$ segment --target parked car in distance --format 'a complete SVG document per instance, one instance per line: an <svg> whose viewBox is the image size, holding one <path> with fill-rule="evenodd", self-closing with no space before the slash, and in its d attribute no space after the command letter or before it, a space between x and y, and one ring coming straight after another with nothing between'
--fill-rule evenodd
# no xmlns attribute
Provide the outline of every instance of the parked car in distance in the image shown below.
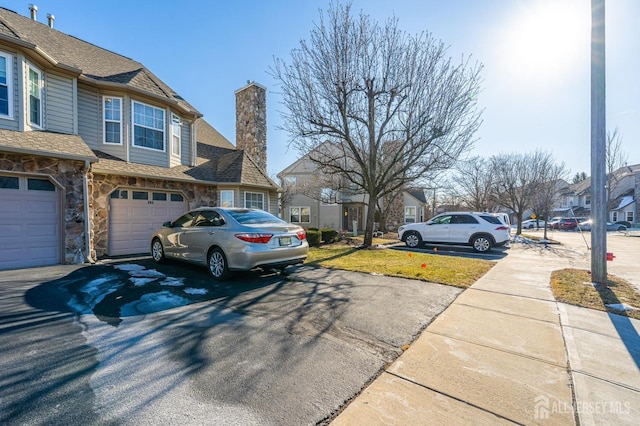
<svg viewBox="0 0 640 426"><path fill-rule="evenodd" d="M561 217L553 217L552 219L547 222L547 227L551 229L557 229L557 223L563 218Z"/></svg>
<svg viewBox="0 0 640 426"><path fill-rule="evenodd" d="M162 228L153 233L151 240L151 253L154 261L160 263L169 258L206 266L215 280L229 279L233 271L244 271L256 268L284 270L287 266L302 263L306 259L309 247L306 238L306 231L300 226L288 223L265 211L255 209L203 207L188 212L173 221L164 223Z"/></svg>
<svg viewBox="0 0 640 426"><path fill-rule="evenodd" d="M615 223L607 222L606 225L606 231L626 231L627 227L624 225L619 223ZM590 231L592 226L592 219L589 219L579 223L579 228L584 231Z"/></svg>
<svg viewBox="0 0 640 426"><path fill-rule="evenodd" d="M497 246L504 246L509 240L509 226L503 223L501 219L490 213L460 212L451 212L437 215L426 222L414 223L400 226L398 230L398 238L410 248L418 248L422 243L469 245L477 252L486 252Z"/></svg>
<svg viewBox="0 0 640 426"><path fill-rule="evenodd" d="M574 217L572 218L564 218L560 219L560 221L553 225L553 229L564 230L564 231L575 230L580 222L584 221L588 218L580 217Z"/></svg>
<svg viewBox="0 0 640 426"><path fill-rule="evenodd" d="M526 229L543 228L545 227L545 222L544 220L534 219L530 219L522 221L522 229Z"/></svg>

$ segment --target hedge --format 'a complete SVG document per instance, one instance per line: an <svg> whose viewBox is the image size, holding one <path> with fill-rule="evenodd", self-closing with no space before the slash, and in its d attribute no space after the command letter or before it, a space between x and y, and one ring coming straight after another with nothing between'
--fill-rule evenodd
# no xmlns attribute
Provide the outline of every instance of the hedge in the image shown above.
<svg viewBox="0 0 640 426"><path fill-rule="evenodd" d="M321 240L325 243L329 244L335 242L337 237L338 233L337 231L331 228L322 228L324 229L320 229L321 235Z"/></svg>

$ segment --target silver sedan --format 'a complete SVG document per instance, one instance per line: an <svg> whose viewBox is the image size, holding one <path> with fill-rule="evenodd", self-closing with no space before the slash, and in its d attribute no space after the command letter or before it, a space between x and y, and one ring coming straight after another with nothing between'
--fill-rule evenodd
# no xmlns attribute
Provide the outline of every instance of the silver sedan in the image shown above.
<svg viewBox="0 0 640 426"><path fill-rule="evenodd" d="M156 231L151 238L151 253L154 260L159 263L170 258L207 266L214 279L219 280L229 279L233 271L248 270L260 267L283 270L290 265L302 263L306 259L309 247L306 238L306 232L302 227L288 223L265 211L254 209L226 208L212 208L204 207L189 211L174 221L164 223L162 228Z"/></svg>

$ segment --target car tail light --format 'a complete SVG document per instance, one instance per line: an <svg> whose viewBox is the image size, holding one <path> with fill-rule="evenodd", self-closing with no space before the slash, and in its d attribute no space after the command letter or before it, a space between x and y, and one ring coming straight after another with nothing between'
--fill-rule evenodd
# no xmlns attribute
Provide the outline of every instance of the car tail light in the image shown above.
<svg viewBox="0 0 640 426"><path fill-rule="evenodd" d="M500 226L495 229L497 231L507 230L510 228L506 226Z"/></svg>
<svg viewBox="0 0 640 426"><path fill-rule="evenodd" d="M303 230L296 233L297 236L300 241L302 241L306 239L306 231Z"/></svg>
<svg viewBox="0 0 640 426"><path fill-rule="evenodd" d="M241 240L252 243L260 243L265 244L269 242L273 235L274 234L252 233L241 233L239 234L235 234L235 237Z"/></svg>

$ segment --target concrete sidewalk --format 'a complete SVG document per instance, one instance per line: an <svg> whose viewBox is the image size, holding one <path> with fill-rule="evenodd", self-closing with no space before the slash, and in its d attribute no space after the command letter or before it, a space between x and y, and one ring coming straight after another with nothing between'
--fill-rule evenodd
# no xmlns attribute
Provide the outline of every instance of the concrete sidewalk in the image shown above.
<svg viewBox="0 0 640 426"><path fill-rule="evenodd" d="M557 303L549 288L550 271L564 267L565 261L554 252L516 246L492 270L456 299L388 369L377 378L334 420L333 425L380 424L416 425L435 424L637 424L640 417L640 321L596 311Z"/></svg>

